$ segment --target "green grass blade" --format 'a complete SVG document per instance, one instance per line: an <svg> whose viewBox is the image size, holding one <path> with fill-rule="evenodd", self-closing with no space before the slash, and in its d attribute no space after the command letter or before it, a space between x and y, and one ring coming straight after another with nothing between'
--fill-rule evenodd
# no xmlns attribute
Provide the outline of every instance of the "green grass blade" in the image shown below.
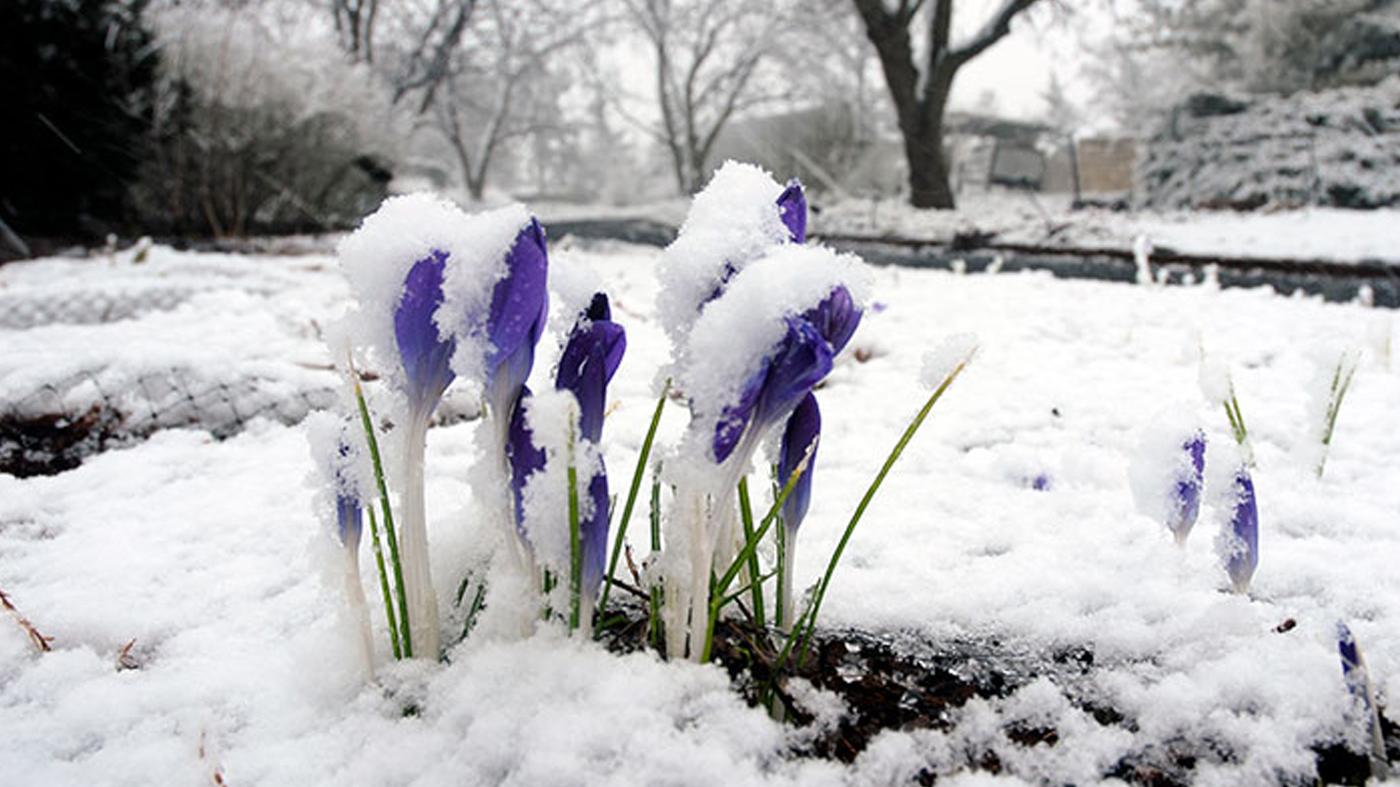
<svg viewBox="0 0 1400 787"><path fill-rule="evenodd" d="M888 474L933 407L971 360L970 356L956 366L929 397L921 409L903 433L858 505L832 555L825 573L817 586L804 626L794 626L794 632L802 630L798 661L799 668L804 662L814 633L819 611L835 570L860 520Z"/></svg>
<svg viewBox="0 0 1400 787"><path fill-rule="evenodd" d="M750 554L748 564L749 576L754 579L749 583L752 591L753 612L755 624L761 629L767 625L764 605L763 584L759 578L761 573L757 551ZM742 526L746 542L754 538L754 521L746 477L741 479L738 485L738 494Z"/></svg>
<svg viewBox="0 0 1400 787"><path fill-rule="evenodd" d="M350 375L370 454L384 518L386 539L389 549L394 578L394 584L400 612L399 619L403 658L413 658L413 651L409 623L408 609L397 540L383 467L371 416L356 372L351 361Z"/></svg>
<svg viewBox="0 0 1400 787"><path fill-rule="evenodd" d="M612 584L619 558L624 548L626 534L642 481L646 464L649 458L659 423L670 388L670 383L668 379L658 400L636 464L628 494L619 523L598 607L600 615L606 608Z"/></svg>
<svg viewBox="0 0 1400 787"><path fill-rule="evenodd" d="M777 518L782 505L795 487L802 474L806 472L819 440L813 440L802 460L794 470L778 496L751 537L747 538L742 548L724 574L718 578L712 577L706 627L701 652L700 663L709 662L712 651L714 629L728 589L738 574L755 553L758 545Z"/></svg>
<svg viewBox="0 0 1400 787"><path fill-rule="evenodd" d="M383 555L377 520L372 506L366 508L370 525L371 537L381 591L385 607L386 619L388 625L393 655L396 660L403 658L396 615L394 609L393 599L388 580L388 575Z"/></svg>

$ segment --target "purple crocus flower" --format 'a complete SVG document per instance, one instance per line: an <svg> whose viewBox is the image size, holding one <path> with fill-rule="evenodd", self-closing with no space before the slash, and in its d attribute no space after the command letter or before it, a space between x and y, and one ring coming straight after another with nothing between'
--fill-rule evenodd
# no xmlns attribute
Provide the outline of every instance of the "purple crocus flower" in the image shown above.
<svg viewBox="0 0 1400 787"><path fill-rule="evenodd" d="M1234 480L1236 495L1235 506L1225 547L1226 567L1236 592L1245 594L1258 562L1258 516L1253 483L1247 469L1242 465L1237 472Z"/></svg>
<svg viewBox="0 0 1400 787"><path fill-rule="evenodd" d="M1338 647L1345 685L1350 693L1369 707L1370 699L1367 691L1369 680L1368 674L1355 639L1347 624L1338 620L1337 628Z"/></svg>
<svg viewBox="0 0 1400 787"><path fill-rule="evenodd" d="M789 530L789 543L806 515L810 505L812 472L816 461L816 450L813 446L819 436L821 427L821 415L815 395L809 392L800 402L787 422L781 442L777 472L779 485L786 485L811 446L812 452L808 465L784 503L782 514L785 527Z"/></svg>
<svg viewBox="0 0 1400 787"><path fill-rule="evenodd" d="M1348 626L1343 621L1337 621L1338 648L1342 669L1344 682L1354 701L1360 705L1370 740L1369 758L1373 777L1379 781L1389 778L1390 770L1383 730L1381 726L1378 707L1375 702L1368 668L1358 645Z"/></svg>
<svg viewBox="0 0 1400 787"><path fill-rule="evenodd" d="M619 365L626 346L625 330L611 319L610 305L606 294L597 293L572 330L560 360L555 387L572 391L578 398L581 410L581 431L583 438L595 443L600 440L605 406L605 388Z"/></svg>
<svg viewBox="0 0 1400 787"><path fill-rule="evenodd" d="M788 624L793 618L792 582L798 529L810 507L813 471L815 467L817 446L821 425L820 411L815 395L809 391L797 406L787 423L782 437L777 468L777 481L780 486L785 486L802 461L810 455L807 466L798 479L782 507L783 547L781 582L779 589L780 625Z"/></svg>
<svg viewBox="0 0 1400 787"><path fill-rule="evenodd" d="M454 378L450 363L456 344L452 337L442 338L434 321L434 314L442 303L444 270L448 255L445 251L435 250L413 265L405 278L402 295L394 314L394 331L408 386L410 405L416 412L431 412Z"/></svg>
<svg viewBox="0 0 1400 787"><path fill-rule="evenodd" d="M1177 481L1172 509L1169 513L1167 525L1174 534L1179 545L1184 545L1198 517L1203 480L1205 445L1205 436L1203 432L1197 431L1189 441L1183 444L1182 448L1186 453L1191 463L1190 473Z"/></svg>
<svg viewBox="0 0 1400 787"><path fill-rule="evenodd" d="M600 442L606 402L606 387L619 366L626 347L625 330L611 319L610 304L605 294L598 293L576 323L566 343L556 376L556 388L572 392L579 404L579 431L581 439L596 445ZM580 523L584 568L582 582L584 593L591 597L601 583L606 561L608 522L608 487L605 468L601 468L589 481L587 492L592 503L592 515ZM545 466L546 454L535 445L523 417L524 403L530 395L528 388L524 388L511 418L506 454L511 470L511 487L515 502L517 528L523 540L523 490L528 477Z"/></svg>
<svg viewBox="0 0 1400 787"><path fill-rule="evenodd" d="M612 320L609 302L605 294L597 293L571 332L562 355L556 378L556 387L573 392L580 406L580 431L582 439L596 445L600 442L606 403L606 387L619 366L626 347L625 330ZM592 513L580 526L583 567L582 587L585 595L591 598L601 583L605 569L609 520L607 475L600 456L600 471L590 479L588 493L592 502Z"/></svg>
<svg viewBox="0 0 1400 787"><path fill-rule="evenodd" d="M486 358L487 383L500 418L507 418L533 365L534 352L547 318L547 251L544 230L533 217L530 224L521 230L506 257L506 275L494 287L485 333L490 343Z"/></svg>
<svg viewBox="0 0 1400 787"><path fill-rule="evenodd" d="M743 436L750 430L760 432L790 414L799 401L831 371L834 354L831 345L811 322L801 318L787 317L787 330L776 351L764 359L760 368L743 385L738 402L724 408L716 425L712 445L715 461L723 463L731 455Z"/></svg>
<svg viewBox="0 0 1400 787"><path fill-rule="evenodd" d="M862 315L861 311L855 307L854 300L846 287L840 286L835 289L815 307L804 313L802 317L813 324L822 336L831 345L833 356L838 355L847 344L859 325Z"/></svg>
<svg viewBox="0 0 1400 787"><path fill-rule="evenodd" d="M805 242L808 209L804 191L800 181L794 178L789 182L777 201L780 213L780 218L789 231L789 238L794 243L800 244Z"/></svg>

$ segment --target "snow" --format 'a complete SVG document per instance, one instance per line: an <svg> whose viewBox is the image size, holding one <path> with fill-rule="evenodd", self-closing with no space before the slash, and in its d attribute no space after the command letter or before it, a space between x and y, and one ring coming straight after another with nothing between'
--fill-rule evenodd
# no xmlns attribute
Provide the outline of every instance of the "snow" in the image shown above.
<svg viewBox="0 0 1400 787"><path fill-rule="evenodd" d="M577 438L578 404L572 392L547 388L536 393L524 403L526 423L536 446L546 453L545 465L527 478L524 490L524 516L530 543L540 564L560 576L568 576L570 550L568 468L575 467L580 522L585 521L592 513L592 497L587 493L589 481L598 473L597 456L591 444Z"/></svg>
<svg viewBox="0 0 1400 787"><path fill-rule="evenodd" d="M1129 465L1129 481L1139 512L1171 528L1178 518L1179 485L1190 482L1196 474L1187 447L1198 434L1200 420L1193 408L1184 404L1175 404L1156 412L1144 426L1140 443ZM1184 529L1189 533L1193 523L1185 522Z"/></svg>
<svg viewBox="0 0 1400 787"><path fill-rule="evenodd" d="M782 222L777 200L784 190L767 172L753 165L728 161L717 171L704 189L695 197L677 238L667 249L662 264L662 291L658 309L673 340L679 342L697 318L701 307L719 288L728 273L736 273L774 247L788 241L788 231Z"/></svg>
<svg viewBox="0 0 1400 787"><path fill-rule="evenodd" d="M931 389L936 389L941 386L962 367L971 362L978 348L979 340L975 334L963 333L948 337L934 350L924 356L921 375L922 384Z"/></svg>
<svg viewBox="0 0 1400 787"><path fill-rule="evenodd" d="M978 356L932 411L862 520L827 595L821 624L1044 654L1066 647L1091 649L1095 661L1076 682L1047 677L955 711L946 730L886 731L849 766L792 756L810 734L743 705L721 670L639 653L618 657L547 627L520 641L484 625L440 665L391 663L376 587L367 585L375 648L375 682L365 684L338 549L317 508L307 425L257 418L225 440L199 429L167 429L54 477L0 477L0 587L55 648L40 654L10 615L0 616L0 771L46 785L224 782L228 784L902 784L927 767L948 784L1099 784L1112 764L1188 742L1210 742L1192 776L1201 785L1265 784L1310 778L1314 744L1354 738L1334 634L1337 619L1355 631L1381 699L1400 693L1399 467L1400 431L1393 426L1400 381L1374 336L1382 311L1253 289L1142 288L1029 274L977 275L887 268L872 272L864 322L822 389L822 448L794 584L814 583L875 472L927 395L918 372L928 349L946 335L976 334ZM266 370L337 386L330 356L314 329L345 309L350 295L330 257L242 259L156 247L148 262L51 259L0 268L3 293L37 299L80 281L94 293L127 282L188 275L197 297L113 320L0 328L3 401L95 365L126 378L174 359L239 380ZM1208 496L1186 549L1136 506L1126 469L1163 401L1186 401L1208 436L1207 469L1231 469L1232 438L1221 407L1206 402L1199 385L1200 346L1228 359L1254 442L1262 552L1250 595L1234 595L1209 538L1229 524L1229 506ZM610 387L605 459L620 477L630 470L655 405L654 377L669 355L655 249L577 245L551 255L597 271L628 334L629 352ZM448 644L462 622L452 593L497 535L466 484L481 421L432 428L425 468L434 575ZM1317 347L1366 346L1334 435L1325 477L1313 475L1308 401ZM1056 726L1059 744L1021 747L1005 735L1008 723ZM686 426L684 408L668 407L658 440L671 447ZM1084 701L1117 709L1128 721L1105 725L1084 710ZM1000 776L971 769L987 750L1002 761ZM532 388L545 391L551 369L537 363ZM118 654L132 641L135 669L118 668ZM828 694L811 700L827 718L838 712ZM1035 473L1054 479L1047 492L1029 488ZM632 531L638 559L645 557L645 529ZM375 577L368 550L360 551L362 575Z"/></svg>
<svg viewBox="0 0 1400 787"><path fill-rule="evenodd" d="M1355 263L1368 260L1400 263L1400 209L1390 208L1363 211L1321 207L1283 209L1245 213L1221 211L1152 210L1128 213L1099 208L1070 209L1067 195L966 191L959 194L957 211L916 211L895 200L847 200L823 204L820 225L813 233L902 238L947 242L957 233L992 232L996 243L1037 245L1052 248L1104 249L1130 253L1141 238L1159 253L1171 252L1221 258L1252 258Z"/></svg>

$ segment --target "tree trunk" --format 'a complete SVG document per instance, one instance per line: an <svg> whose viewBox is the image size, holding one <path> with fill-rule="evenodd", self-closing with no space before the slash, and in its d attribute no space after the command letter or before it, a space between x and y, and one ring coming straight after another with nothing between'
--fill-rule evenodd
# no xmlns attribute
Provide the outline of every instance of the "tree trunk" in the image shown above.
<svg viewBox="0 0 1400 787"><path fill-rule="evenodd" d="M925 89L922 99L918 104L918 117L912 125L914 133L905 133L906 156L909 168L910 204L915 208L953 209L955 205L944 148L943 118L954 75L953 69L938 69Z"/></svg>
<svg viewBox="0 0 1400 787"><path fill-rule="evenodd" d="M905 151L909 168L910 204L917 208L953 209L955 205L943 151L942 127L939 123L917 135L905 135Z"/></svg>

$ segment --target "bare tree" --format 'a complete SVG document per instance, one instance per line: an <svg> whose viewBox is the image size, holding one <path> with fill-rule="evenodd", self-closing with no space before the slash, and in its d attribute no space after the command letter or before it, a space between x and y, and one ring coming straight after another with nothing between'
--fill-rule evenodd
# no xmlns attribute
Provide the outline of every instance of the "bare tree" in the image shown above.
<svg viewBox="0 0 1400 787"><path fill-rule="evenodd" d="M372 63L374 30L378 9L378 0L331 0L335 28L342 47L354 62Z"/></svg>
<svg viewBox="0 0 1400 787"><path fill-rule="evenodd" d="M601 14L581 7L566 15L561 1L559 8L544 0L480 0L482 11L462 45L447 57L436 98L427 97L435 124L454 151L470 196L478 201L483 197L489 173L504 145L517 138L548 133L558 127L559 97L566 85L555 59L565 50L578 44L604 20Z"/></svg>
<svg viewBox="0 0 1400 787"><path fill-rule="evenodd" d="M959 69L1008 34L1012 20L1040 0L1005 0L971 39L955 46L951 39L955 0L893 0L853 0L869 39L876 49L897 116L909 169L910 203L918 208L953 208L954 201L943 151L943 118L953 81ZM927 20L927 40L923 42L924 63L916 63L915 25Z"/></svg>
<svg viewBox="0 0 1400 787"><path fill-rule="evenodd" d="M747 0L622 0L632 22L646 38L655 59L655 82L661 117L660 129L649 129L668 151L678 187L683 194L692 193L702 185L710 153L721 130L735 114L769 98L754 89L758 70L773 49L788 18L785 2L752 3Z"/></svg>
<svg viewBox="0 0 1400 787"><path fill-rule="evenodd" d="M395 8L390 46L394 49L391 63L381 66L379 70L385 73L392 90L392 100L396 104L413 95L418 114L428 113L435 102L439 88L448 78L458 52L471 25L480 0L432 0L425 8L420 4L406 4ZM354 0L334 0L337 4ZM374 0L358 0L363 3Z"/></svg>

